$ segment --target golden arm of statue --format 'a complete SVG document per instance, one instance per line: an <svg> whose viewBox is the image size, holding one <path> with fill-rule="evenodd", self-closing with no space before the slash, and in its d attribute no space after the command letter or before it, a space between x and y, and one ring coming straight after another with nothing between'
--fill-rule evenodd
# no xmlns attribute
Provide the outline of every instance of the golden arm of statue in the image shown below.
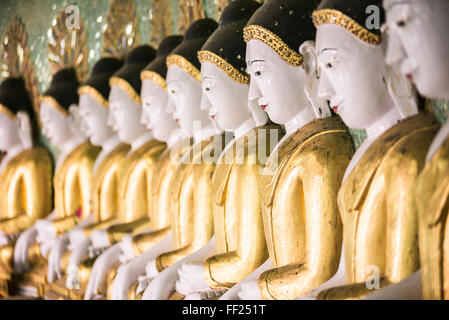
<svg viewBox="0 0 449 320"><path fill-rule="evenodd" d="M360 283L352 285L348 285L340 286L328 289L320 292L317 296L317 300L356 300L361 299L374 292L376 288L370 280L366 283ZM379 282L379 286L377 289L380 289L388 286L392 283L385 278L381 278Z"/></svg>
<svg viewBox="0 0 449 320"><path fill-rule="evenodd" d="M178 202L174 200L179 211L178 216L172 224L172 228L175 239L177 233L181 235L173 243L181 243L175 250L159 255L156 259L156 269L160 272L206 245L213 235L213 219L212 192L211 179L215 165L211 164L203 164L199 165L191 165L188 177L184 179Z"/></svg>
<svg viewBox="0 0 449 320"><path fill-rule="evenodd" d="M52 226L54 231L57 236L61 235L75 227L80 221L80 218L75 214L73 214L66 217L55 220L52 222Z"/></svg>
<svg viewBox="0 0 449 320"><path fill-rule="evenodd" d="M84 232L85 236L89 236L93 230L100 230L105 229L109 227L118 223L118 219L116 218L111 218L103 221L95 222L89 225L84 228Z"/></svg>
<svg viewBox="0 0 449 320"><path fill-rule="evenodd" d="M268 253L264 233L261 204L258 187L261 166L255 165L235 165L232 170L239 178L239 182L232 186L237 188L236 193L244 191L246 196L236 205L226 205L226 214L230 216L235 216L239 218L238 231L238 242L236 250L213 256L206 261L204 268L204 273L206 281L211 288L229 288L243 279L263 263L268 257ZM228 189L233 188L228 185ZM222 207L217 209L225 209ZM232 193L231 196L236 194Z"/></svg>
<svg viewBox="0 0 449 320"><path fill-rule="evenodd" d="M7 219L4 219L0 221L0 230L4 233L10 235L17 234L22 232L33 225L36 219L35 219L31 217L25 213L24 213L15 217Z"/></svg>
<svg viewBox="0 0 449 320"><path fill-rule="evenodd" d="M173 264L187 256L195 252L198 248L192 244L183 247L160 255L156 258L156 267L158 271L159 272L161 272L165 269L169 267Z"/></svg>
<svg viewBox="0 0 449 320"><path fill-rule="evenodd" d="M151 248L166 237L170 233L171 227L167 227L162 229L146 233L144 233L134 236L132 240L132 245L133 251L136 257L140 255L144 252Z"/></svg>
<svg viewBox="0 0 449 320"><path fill-rule="evenodd" d="M298 250L305 250L305 260L266 271L259 277L258 284L262 299L270 300L291 300L301 296L328 280L334 275L338 268L341 252L343 228L337 203L337 196L344 172L352 154L352 148L345 143L346 140L335 137L331 140L325 141L321 140L320 144L323 148L319 151L310 152L307 156L302 156L300 162L295 165L296 169L290 174L298 178L290 180L291 188L295 189L294 184L302 183L304 195L305 239L305 247ZM283 210L281 206L277 206L272 209ZM288 213L277 213L278 217ZM340 147L332 147L333 143ZM283 232L279 228L276 232ZM289 214L298 214L296 211ZM292 238L291 243L296 243ZM298 196L292 193L292 197ZM328 149L326 143L330 146Z"/></svg>
<svg viewBox="0 0 449 320"><path fill-rule="evenodd" d="M144 217L128 223L117 224L107 228L107 233L109 241L111 245L121 241L124 236L137 233L142 231L151 227L150 220L148 217Z"/></svg>

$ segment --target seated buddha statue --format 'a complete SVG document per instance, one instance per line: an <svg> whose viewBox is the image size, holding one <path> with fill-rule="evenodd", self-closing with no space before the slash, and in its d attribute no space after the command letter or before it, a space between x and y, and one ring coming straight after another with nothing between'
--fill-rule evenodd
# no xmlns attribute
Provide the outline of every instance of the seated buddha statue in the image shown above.
<svg viewBox="0 0 449 320"><path fill-rule="evenodd" d="M213 198L214 222L214 238L204 247L167 268L150 283L144 299L167 299L175 287L175 282L179 277L176 292L191 297L212 289L219 293L221 289L228 288L238 282L264 262L268 256L264 235L258 186L261 178L261 170L272 149L277 143L282 134L279 126L265 125L267 121L266 113L258 107L250 110L248 102L249 78L245 71L245 43L242 36L244 27L253 13L261 6L258 2L251 0L238 0L229 4L222 13L218 29L211 35L198 54L201 65L202 89L202 106L223 130L234 133L234 137L227 145L219 159L212 178L214 193Z"/></svg>
<svg viewBox="0 0 449 320"><path fill-rule="evenodd" d="M311 18L301 19L309 16L319 1L288 1L268 0L253 15L244 29L244 38L247 43L246 58L251 81L249 95L250 99L256 99L261 108L265 110L272 121L285 126L286 134L272 152L263 171L259 188L265 237L269 254L269 260L224 295L221 299L292 299L314 288L332 277L337 270L341 247L342 225L337 204L337 193L346 167L353 153L353 143L345 126L338 117L333 117L326 103L317 98L317 71L314 50L315 30Z"/></svg>
<svg viewBox="0 0 449 320"><path fill-rule="evenodd" d="M449 130L449 124L447 120L442 126L433 140L427 152L424 167L417 180L415 192L409 195L415 199L419 221L419 245L421 269L409 277L396 284L369 295L365 299L429 299L434 300L449 299L449 276L447 264L449 253L447 243L448 227L447 212L444 208L448 197L448 174L449 144L448 140ZM446 61L446 56L449 49L449 42L443 30L449 30L449 2L442 0L416 1L412 0L400 1L384 1L384 7L386 11L386 27L389 38L386 59L387 65L400 65L402 74L412 80L420 94L430 99L441 99L445 101L449 101L449 67Z"/></svg>
<svg viewBox="0 0 449 320"><path fill-rule="evenodd" d="M197 52L217 27L217 23L210 19L201 19L192 23L186 32L183 42L173 50L167 58L167 87L169 99L167 108L179 123L182 129L193 137L193 147L181 158L172 183L170 194L170 210L172 214L171 233L162 241L118 269L116 275L111 275L112 285L112 298L127 298L129 291L128 274L137 269L147 276L153 278L161 271L177 261L201 248L209 241L213 234L211 192L212 174L215 167L216 160L225 146L225 137L212 121L205 110L200 110L201 92L200 63L197 56ZM147 264L153 267L149 274Z"/></svg>
<svg viewBox="0 0 449 320"><path fill-rule="evenodd" d="M63 278L54 283L53 282L64 274L67 268L71 254L67 249L76 247L86 239L92 229L103 228L113 221L117 213L118 174L120 170L120 163L126 155L129 149L129 145L121 143L117 136L107 124L108 110L109 105L107 98L110 92L109 79L123 65L122 61L114 58L102 58L95 64L91 76L82 84L78 90L80 97L80 114L86 126L86 133L93 145L101 147L101 151L97 157L93 167L92 180L91 184L92 214L80 224L59 238L51 250L48 259L48 284L45 296L49 298L56 298L58 293L65 292L65 279Z"/></svg>
<svg viewBox="0 0 449 320"><path fill-rule="evenodd" d="M134 48L126 57L124 66L117 71L109 80L110 87L109 102L109 110L107 123L117 135L120 141L131 145L130 149L121 163L118 182L118 210L113 221L108 221L107 225L100 229L92 230L89 236L89 245L87 250L91 251L88 257L82 261L80 267L83 279L80 279L80 285L87 284L93 264L96 260L96 250L106 248L120 241L124 235L142 231L149 228L149 221L151 210L151 193L150 184L155 165L159 157L165 148L165 144L154 139L152 135L140 121L142 111L140 95L141 82L140 77L140 72L155 56L155 50L147 45ZM81 292L74 293L76 297L82 298L85 288L81 287Z"/></svg>
<svg viewBox="0 0 449 320"><path fill-rule="evenodd" d="M169 36L162 41L158 49L156 57L141 73L142 87L141 91L142 101L142 111L141 122L146 125L149 130L157 140L166 142L168 147L163 153L157 163L154 172L151 189L152 195L152 215L150 219L150 225L151 231L133 236L125 236L120 243L121 253L115 255L116 262L123 261L120 257L122 254L125 259L130 259L139 254L139 250L143 250L146 246L150 246L166 235L170 230L170 216L165 204L168 200L167 195L169 191L169 181L176 166L175 159L170 158L171 148L180 144L188 145L188 141L185 141L185 135L179 130L179 126L165 109L167 98L165 78L167 68L166 67L165 58L182 40L182 36ZM101 266L105 268L105 273L108 271L106 266ZM82 256L78 252L76 256ZM88 248L84 246L84 251Z"/></svg>
<svg viewBox="0 0 449 320"><path fill-rule="evenodd" d="M0 297L7 297L11 292L11 283L13 268L14 245L19 234L33 225L35 221L49 215L52 209L52 161L47 150L38 144L38 117L34 110L31 98L23 77L14 78L9 76L0 85L0 150L6 154L1 158L0 169L1 190L0 203L0 240L1 244L0 251L1 256L0 265Z"/></svg>
<svg viewBox="0 0 449 320"><path fill-rule="evenodd" d="M426 153L438 128L436 121L429 115L404 105L403 109L396 105L388 86L391 76L385 61L385 50L386 42L382 40L379 29L370 27L366 8L372 4L382 10L379 1L323 0L312 16L317 29L316 50L321 71L319 90L319 95L329 101L331 106L350 128L366 129L367 137L357 150L346 170L338 196L338 202L343 224L343 251L337 275L316 289L318 299L360 299L377 289L381 289L404 279L419 269L418 228L418 211L412 195L417 183L418 176L424 166ZM381 23L384 15L381 10L377 18Z"/></svg>
<svg viewBox="0 0 449 320"><path fill-rule="evenodd" d="M28 258L24 264L31 263L32 268L24 273L24 281L19 285L25 292L32 291L40 296L44 285L47 281L47 259L49 250L57 242L57 238L91 215L91 187L92 169L96 158L101 150L85 140L81 134L78 121L79 117L78 103L79 97L77 91L79 85L75 69L67 68L57 72L53 77L50 87L44 94L41 101L40 116L43 126L43 134L55 145L60 147L60 155L57 162L53 182L55 191L54 196L55 209L54 214L48 219L42 219L37 221L34 228L37 234L36 238L37 242L28 249Z"/></svg>

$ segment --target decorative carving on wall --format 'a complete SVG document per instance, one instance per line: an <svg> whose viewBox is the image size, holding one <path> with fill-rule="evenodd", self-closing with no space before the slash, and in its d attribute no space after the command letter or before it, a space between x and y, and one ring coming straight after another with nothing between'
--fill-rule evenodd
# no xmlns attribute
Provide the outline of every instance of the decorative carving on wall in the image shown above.
<svg viewBox="0 0 449 320"><path fill-rule="evenodd" d="M1 78L5 79L9 77L23 77L25 81L26 87L30 95L36 114L39 115L39 87L35 72L34 64L31 56L31 52L28 43L28 38L25 26L19 17L15 17L10 24L6 31L2 42L0 68L0 72Z"/></svg>
<svg viewBox="0 0 449 320"><path fill-rule="evenodd" d="M198 19L205 18L205 13L203 5L203 0L179 0L178 5L179 9L178 20L178 32L183 35L192 22Z"/></svg>
<svg viewBox="0 0 449 320"><path fill-rule="evenodd" d="M48 59L51 67L52 75L63 69L73 67L76 71L80 82L84 81L88 75L89 70L88 59L88 52L87 37L84 22L80 16L76 24L68 23L73 19L71 12L67 13L65 9L63 9L53 22L52 26L48 33Z"/></svg>

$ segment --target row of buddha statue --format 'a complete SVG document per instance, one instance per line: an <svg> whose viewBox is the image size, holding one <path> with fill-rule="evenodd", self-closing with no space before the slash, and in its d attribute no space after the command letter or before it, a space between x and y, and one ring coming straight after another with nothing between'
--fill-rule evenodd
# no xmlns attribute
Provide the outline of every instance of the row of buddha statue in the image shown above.
<svg viewBox="0 0 449 320"><path fill-rule="evenodd" d="M322 299L449 299L449 232L447 200L449 196L449 122L442 126L423 108L421 97L449 99L448 39L444 35L449 29L449 0L311 0L234 0L223 10L219 23L207 18L194 21L183 36L166 36L155 51L150 45L136 46L122 59L110 56L97 61L88 79L81 83L74 65L57 71L41 98L38 110L34 108L25 75L5 79L0 86L0 150L4 151L0 167L0 296L22 295L48 299ZM38 138L38 128L59 151L54 163ZM348 129L366 129L367 137L356 151Z"/></svg>

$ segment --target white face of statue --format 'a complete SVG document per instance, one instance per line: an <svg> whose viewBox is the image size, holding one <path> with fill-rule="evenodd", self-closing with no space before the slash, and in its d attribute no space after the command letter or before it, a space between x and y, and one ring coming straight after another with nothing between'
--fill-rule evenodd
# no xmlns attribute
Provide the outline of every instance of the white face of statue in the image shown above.
<svg viewBox="0 0 449 320"><path fill-rule="evenodd" d="M142 106L143 108L141 121L153 134L157 140L166 142L168 141L173 130L179 129L178 123L174 120L172 115L168 113L166 109L168 98L167 92L151 80L144 80L142 83L141 97L142 95Z"/></svg>
<svg viewBox="0 0 449 320"><path fill-rule="evenodd" d="M384 115L392 107L386 83L388 69L385 62L384 49L382 45L372 46L365 43L354 36L348 31L340 26L329 24L324 24L317 27L316 49L320 71L320 81L318 91L319 98L328 100L332 109L339 114L348 127L359 129L367 128Z"/></svg>
<svg viewBox="0 0 449 320"><path fill-rule="evenodd" d="M194 121L201 121L202 127L212 125L207 111L200 109L201 99L201 83L182 70L181 68L175 65L168 66L167 79L167 88L169 103L168 101L167 111L173 113L173 118L179 123L180 127L191 135L194 135Z"/></svg>
<svg viewBox="0 0 449 320"><path fill-rule="evenodd" d="M70 118L68 115L64 115L54 107L47 103L42 103L40 110L40 116L42 124L42 134L46 136L53 145L60 146L72 138L74 134L73 130L73 126L70 122Z"/></svg>
<svg viewBox="0 0 449 320"><path fill-rule="evenodd" d="M19 133L19 122L12 119L2 112L0 112L0 150L7 153L9 149L15 145L20 141L18 131Z"/></svg>
<svg viewBox="0 0 449 320"><path fill-rule="evenodd" d="M250 76L249 100L257 100L259 105L263 109L267 112L270 119L274 122L280 124L285 124L300 112L308 105L309 101L304 91L304 87L306 79L304 71L300 66L298 67L293 66L284 61L276 52L259 40L253 39L247 43L246 55L247 67L247 72Z"/></svg>
<svg viewBox="0 0 449 320"><path fill-rule="evenodd" d="M141 105L132 100L124 90L117 86L112 86L109 98L109 107L110 111L107 123L117 135L121 142L132 144L133 142L147 131L146 127L141 124L140 120L142 112L142 108Z"/></svg>
<svg viewBox="0 0 449 320"><path fill-rule="evenodd" d="M401 73L405 75L415 83L419 92L424 96L445 99L449 99L449 65L448 61L449 43L449 0L404 0L399 4L395 1L385 1L386 14L389 39L386 60L388 64L399 64Z"/></svg>
<svg viewBox="0 0 449 320"><path fill-rule="evenodd" d="M107 125L107 121L109 112L108 108L103 106L95 100L92 96L87 94L80 95L80 104L79 108L80 114L84 123L86 130L85 134L89 137L91 143L97 146L101 146L113 136L114 134L113 130Z"/></svg>
<svg viewBox="0 0 449 320"><path fill-rule="evenodd" d="M231 78L226 74L222 70L212 63L206 61L201 64L202 90L202 96L201 109L207 110L211 119L215 120L222 130L233 131L239 127L243 122L249 119L252 115L248 107L248 97L249 89L248 85L239 83Z"/></svg>

